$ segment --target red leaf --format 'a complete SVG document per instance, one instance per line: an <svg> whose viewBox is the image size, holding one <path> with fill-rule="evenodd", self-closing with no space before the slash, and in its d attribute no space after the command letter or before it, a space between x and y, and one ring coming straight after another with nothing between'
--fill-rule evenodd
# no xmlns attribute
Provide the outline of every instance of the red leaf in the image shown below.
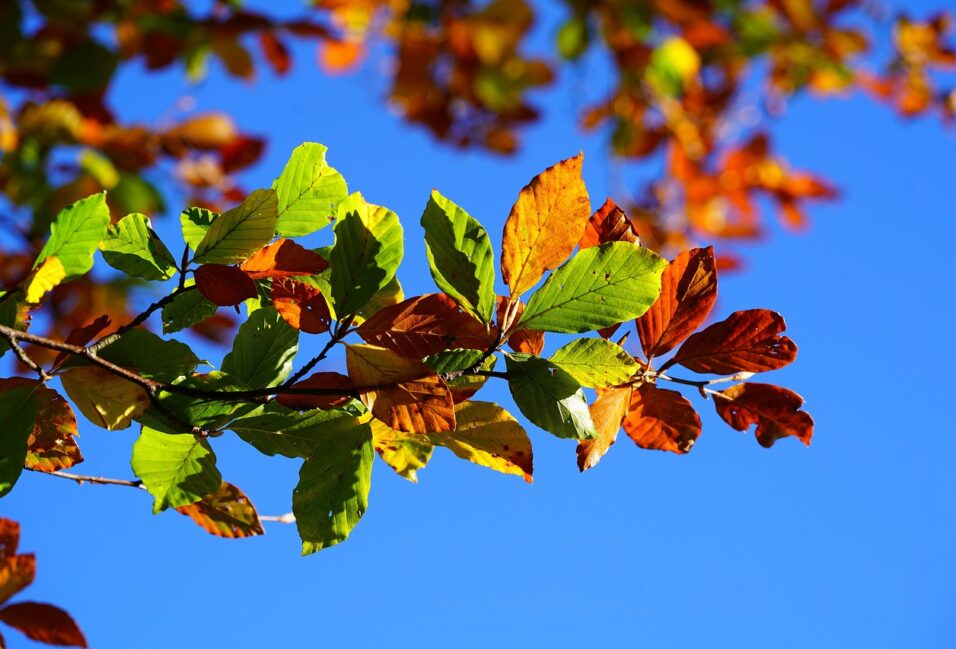
<svg viewBox="0 0 956 649"><path fill-rule="evenodd" d="M30 639L52 645L63 646L74 646L86 648L88 646L86 640L78 626L68 614L60 608L47 604L31 602L23 602L10 605L0 610L0 620L24 633Z"/></svg>
<svg viewBox="0 0 956 649"><path fill-rule="evenodd" d="M743 371L758 372L781 368L794 361L798 348L788 337L779 335L786 327L783 317L777 313L766 309L754 309L735 312L725 320L714 324L688 338L673 358L663 365L661 371L677 362L698 373L731 374Z"/></svg>
<svg viewBox="0 0 956 649"><path fill-rule="evenodd" d="M288 239L280 239L261 249L240 265L240 269L253 279L274 278L314 275L328 268L328 262L315 253Z"/></svg>
<svg viewBox="0 0 956 649"><path fill-rule="evenodd" d="M35 575L35 558L33 554L22 554L10 556L0 559L0 605L11 597L25 588L33 582Z"/></svg>
<svg viewBox="0 0 956 649"><path fill-rule="evenodd" d="M669 451L679 454L683 454L689 451L701 433L701 424L699 416L689 401L676 391L661 389L650 383L644 383L638 389L633 390L627 414L623 421L624 430L635 443L642 448Z"/></svg>
<svg viewBox="0 0 956 649"><path fill-rule="evenodd" d="M695 249L683 252L672 261L662 274L660 296L648 311L636 321L637 329L645 355L648 359L668 352L695 331L706 318L715 303L717 295L717 278L713 248L709 247L705 249Z"/></svg>
<svg viewBox="0 0 956 649"><path fill-rule="evenodd" d="M300 410L315 409L330 409L346 403L351 397L356 395L351 378L335 372L316 372L306 379L297 383L293 384L292 388L302 389L335 390L336 394L280 394L277 398L278 403L287 407Z"/></svg>
<svg viewBox="0 0 956 649"><path fill-rule="evenodd" d="M440 293L411 298L400 303L383 308L357 328L357 332L366 342L388 349L406 358L421 358L451 348L486 349L493 339L485 325L460 309L454 301L445 295Z"/></svg>
<svg viewBox="0 0 956 649"><path fill-rule="evenodd" d="M261 138L243 135L238 135L237 137L219 149L220 165L222 171L227 174L246 168L256 162L262 155L266 142ZM244 197L239 197L240 202Z"/></svg>
<svg viewBox="0 0 956 649"><path fill-rule="evenodd" d="M83 327L75 328L70 332L65 341L68 344L79 346L84 346L88 344L110 325L110 318L106 315L102 315ZM71 355L67 352L60 352L56 357L50 369L55 370L65 362Z"/></svg>
<svg viewBox="0 0 956 649"><path fill-rule="evenodd" d="M221 306L230 306L237 305L245 300L258 296L254 281L237 267L217 264L205 264L196 269L195 278L198 289L205 297L215 304Z"/></svg>
<svg viewBox="0 0 956 649"><path fill-rule="evenodd" d="M756 424L756 437L761 446L769 448L780 438L793 435L809 447L813 432L813 419L807 412L799 410L805 401L801 396L789 390L775 385L756 383L742 383L721 391L726 398L715 397L714 401L717 412L721 418L736 430L746 431L752 424Z"/></svg>
<svg viewBox="0 0 956 649"><path fill-rule="evenodd" d="M291 58L287 47L281 40L277 38L273 32L265 30L260 32L259 37L259 41L261 49L266 60L278 75L284 75L291 69Z"/></svg>
<svg viewBox="0 0 956 649"><path fill-rule="evenodd" d="M273 303L280 315L289 325L306 333L315 334L328 331L331 323L331 315L327 304L319 289L307 284L287 278L273 280L271 292Z"/></svg>
<svg viewBox="0 0 956 649"><path fill-rule="evenodd" d="M20 533L20 527L18 523L10 519L0 518L0 559L9 557L15 554L18 546Z"/></svg>
<svg viewBox="0 0 956 649"><path fill-rule="evenodd" d="M601 208L591 216L579 243L580 250L604 243L616 241L622 241L640 244L640 239L634 224L622 209L618 207L612 199L608 198Z"/></svg>

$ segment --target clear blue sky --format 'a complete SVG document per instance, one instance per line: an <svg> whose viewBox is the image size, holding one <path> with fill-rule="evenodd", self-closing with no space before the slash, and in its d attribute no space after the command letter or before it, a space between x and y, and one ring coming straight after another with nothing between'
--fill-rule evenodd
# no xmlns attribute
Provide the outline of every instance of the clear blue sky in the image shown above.
<svg viewBox="0 0 956 649"><path fill-rule="evenodd" d="M0 514L23 522L23 548L38 554L38 577L27 598L55 602L74 614L94 647L376 647L601 646L781 648L956 647L956 484L952 330L953 326L951 242L955 239L956 138L931 119L906 123L863 97L841 100L799 100L773 128L778 147L798 167L817 170L841 185L845 197L832 206L812 210L813 228L804 237L775 232L766 243L745 248L748 272L721 278L720 316L741 308L768 307L783 313L800 351L797 363L768 377L803 394L817 423L811 449L786 439L769 451L719 421L708 403L700 403L705 433L687 457L639 450L624 437L596 470L578 475L573 445L528 426L535 443L535 484L470 465L441 450L413 486L376 461L369 511L347 543L302 559L295 527L270 524L264 537L234 542L211 537L174 511L152 516L149 496L130 489L84 486L27 473L0 506ZM406 227L406 259L399 276L409 295L434 291L426 266L418 218L433 186L484 222L496 243L517 191L541 169L584 148L586 178L595 203L605 196L609 177L602 141L582 136L574 125L575 91L584 77L573 75L539 97L548 119L528 132L521 155L506 159L442 148L383 109L383 84L371 73L331 80L315 72L311 50L300 50L292 77L278 81L267 71L254 86L224 80L219 69L194 93L200 110L230 110L245 129L269 135L267 156L246 178L249 188L269 184L295 145L308 139L328 144L330 160L368 199L394 208ZM245 489L263 514L288 512L299 462L262 456L230 435L214 442L224 477ZM182 92L180 73L144 76L139 69L125 72L111 98L125 116L155 121ZM85 424L81 429L86 473L127 478L136 428L111 433ZM505 388L496 384L480 397L511 404ZM554 15L539 25L538 46L554 32ZM30 645L14 632L5 633L11 648ZM204 347L205 355L218 361L223 351Z"/></svg>

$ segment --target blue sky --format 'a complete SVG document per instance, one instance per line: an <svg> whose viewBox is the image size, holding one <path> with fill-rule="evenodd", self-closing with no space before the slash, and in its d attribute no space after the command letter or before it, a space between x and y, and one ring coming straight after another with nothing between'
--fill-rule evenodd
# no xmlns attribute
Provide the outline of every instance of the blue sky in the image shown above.
<svg viewBox="0 0 956 649"><path fill-rule="evenodd" d="M687 457L639 450L623 438L597 468L581 476L574 465L574 446L527 425L535 445L535 484L475 467L440 450L414 486L376 463L369 511L346 543L302 559L294 526L268 525L266 536L242 541L216 540L173 511L153 517L148 496L130 489L84 486L27 473L0 506L0 513L23 522L23 548L38 554L38 577L27 598L57 603L74 614L94 647L355 646L485 647L490 645L701 647L956 647L956 474L949 335L953 318L950 247L956 231L953 197L956 148L953 134L931 119L906 122L862 96L848 99L796 101L773 127L776 145L796 167L816 170L842 186L842 201L812 210L813 228L801 237L774 231L766 242L744 248L748 270L720 279L719 315L761 306L782 312L801 351L797 363L767 377L802 394L817 423L812 448L786 439L769 451L724 424L698 398L705 433ZM310 50L300 50L292 77L278 81L266 71L254 86L224 80L218 68L194 93L199 110L230 110L244 129L271 137L266 157L247 177L248 187L269 185L296 144L310 139L329 145L329 159L367 199L394 208L405 225L406 257L399 275L409 296L435 290L426 268L419 216L433 186L485 223L497 248L503 223L520 188L544 167L584 149L586 179L595 205L606 195L609 177L602 140L581 135L575 124L575 74L538 97L548 118L528 132L522 153L510 159L444 148L384 110L383 87L372 72L331 80L314 71ZM223 476L246 490L262 513L288 512L299 463L261 456L229 435L214 442ZM125 116L155 121L184 92L179 73L146 76L134 69L124 74L112 97ZM129 476L128 457L137 429L109 432L86 425L81 428L86 474ZM493 385L479 397L511 405L505 385ZM539 46L554 33L555 15L538 27ZM11 648L29 644L9 631ZM175 218L159 227L171 239ZM202 348L218 362L224 350Z"/></svg>

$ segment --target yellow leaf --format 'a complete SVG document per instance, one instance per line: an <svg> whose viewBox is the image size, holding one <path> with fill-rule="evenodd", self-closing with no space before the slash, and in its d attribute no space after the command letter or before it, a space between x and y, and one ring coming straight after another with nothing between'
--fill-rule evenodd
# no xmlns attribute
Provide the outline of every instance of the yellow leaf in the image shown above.
<svg viewBox="0 0 956 649"><path fill-rule="evenodd" d="M532 482L533 458L531 442L523 428L510 414L497 404L485 402L470 401L459 404L456 408L457 427L454 431L427 435L430 442L448 448L458 457L503 473L520 476L527 482Z"/></svg>
<svg viewBox="0 0 956 649"><path fill-rule="evenodd" d="M60 283L67 275L60 259L54 255L46 258L24 281L23 286L27 303L38 304L46 294Z"/></svg>
<svg viewBox="0 0 956 649"><path fill-rule="evenodd" d="M571 254L582 235L590 216L590 205L587 189L581 176L583 152L545 170L522 189L504 227L501 266L504 279L511 289L511 296L517 296L537 284L545 272L558 266Z"/></svg>
<svg viewBox="0 0 956 649"><path fill-rule="evenodd" d="M596 438L583 440L577 446L577 459L579 470L582 472L595 466L615 442L623 419L627 412L631 396L631 387L619 387L599 391L597 400L589 407L591 416L598 434Z"/></svg>
<svg viewBox="0 0 956 649"><path fill-rule="evenodd" d="M379 421L372 419L371 424L374 447L379 456L401 476L414 483L418 483L417 470L425 467L431 457L434 446L428 441L427 437L419 435L402 433L391 428Z"/></svg>
<svg viewBox="0 0 956 649"><path fill-rule="evenodd" d="M84 415L91 421L109 430L126 429L130 424L132 419L140 416L149 404L149 398L145 390L137 385L115 375L98 366L83 366L69 369L60 375L63 386L68 395Z"/></svg>
<svg viewBox="0 0 956 649"><path fill-rule="evenodd" d="M433 369L416 359L404 358L384 348L371 345L348 345L346 351L347 367L353 383L358 390L362 400L375 417L392 428L404 432L413 433L444 432L455 428L454 404L448 387Z"/></svg>

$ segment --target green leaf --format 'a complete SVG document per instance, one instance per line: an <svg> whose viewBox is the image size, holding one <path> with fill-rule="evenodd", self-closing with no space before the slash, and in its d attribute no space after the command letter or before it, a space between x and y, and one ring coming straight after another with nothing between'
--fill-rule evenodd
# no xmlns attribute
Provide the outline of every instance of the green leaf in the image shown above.
<svg viewBox="0 0 956 649"><path fill-rule="evenodd" d="M490 240L483 226L460 207L434 190L431 195L421 219L421 224L425 230L426 252L432 276L438 287L458 302L461 307L484 322L489 322L493 316L496 302L494 287L495 278L493 253Z"/></svg>
<svg viewBox="0 0 956 649"><path fill-rule="evenodd" d="M310 458L303 465L299 474L299 481L293 493L293 509L302 543L302 555L310 554L345 540L364 513L367 507L373 456L373 446L371 429L368 422L354 427L325 435Z"/></svg>
<svg viewBox="0 0 956 649"><path fill-rule="evenodd" d="M335 225L335 243L331 253L330 285L336 314L340 317L357 312L381 289L391 281L403 257L403 232L397 215L386 208L367 203L359 193L354 193L339 204L337 221Z"/></svg>
<svg viewBox="0 0 956 649"><path fill-rule="evenodd" d="M291 373L293 360L297 352L299 332L285 322L275 309L270 306L253 311L246 322L241 325L234 339L232 351L224 357L222 370L252 388L274 387L282 383Z"/></svg>
<svg viewBox="0 0 956 649"><path fill-rule="evenodd" d="M584 387L602 388L620 385L634 376L639 366L632 356L618 345L602 338L585 338L575 340L556 351L549 360L554 364L564 370Z"/></svg>
<svg viewBox="0 0 956 649"><path fill-rule="evenodd" d="M191 504L218 490L222 482L222 477L215 464L216 457L208 443L191 435L170 435L144 426L141 435L134 445L131 462L132 470L154 498L153 512L158 513L170 507L178 507Z"/></svg>
<svg viewBox="0 0 956 649"><path fill-rule="evenodd" d="M51 236L42 249L33 267L38 268L44 260L50 257L58 257L65 273L64 281L87 273L93 267L93 256L105 234L110 221L105 191L80 200L61 210L51 224Z"/></svg>
<svg viewBox="0 0 956 649"><path fill-rule="evenodd" d="M439 352L422 360L440 375L444 375L473 367L485 354L483 350L463 349L452 349ZM451 390L455 402L459 403L473 396L487 381L487 376L467 372L459 376L446 380L446 383ZM478 369L485 371L492 371L497 360L496 356L492 355L487 357Z"/></svg>
<svg viewBox="0 0 956 649"><path fill-rule="evenodd" d="M526 354L504 354L509 374L509 387L514 400L523 414L534 424L559 437L577 439L589 439L598 436L591 418L583 390L580 385L571 375L547 360Z"/></svg>
<svg viewBox="0 0 956 649"><path fill-rule="evenodd" d="M341 409L298 412L270 402L261 410L233 421L229 427L242 439L264 454L271 456L278 455L293 458L306 458L312 456L323 442L327 435L334 435L353 429L361 423L353 413Z"/></svg>
<svg viewBox="0 0 956 649"><path fill-rule="evenodd" d="M28 440L34 426L37 405L34 386L23 386L0 391L0 498L9 493L21 475L28 450Z"/></svg>
<svg viewBox="0 0 956 649"><path fill-rule="evenodd" d="M181 213L180 218L183 237L190 249L195 250L206 235L212 224L220 215L204 208L196 207L189 207Z"/></svg>
<svg viewBox="0 0 956 649"><path fill-rule="evenodd" d="M205 235L196 247L194 262L201 263L235 264L242 261L267 244L273 239L277 217L277 201L275 191L271 189L263 190L254 190L239 206L224 213L213 221Z"/></svg>
<svg viewBox="0 0 956 649"><path fill-rule="evenodd" d="M139 418L140 422L149 427L170 434L184 433L181 422L186 422L192 426L197 426L208 430L221 428L237 417L256 408L254 404L235 401L219 401L168 392L162 392L157 396L165 411L173 413L179 421L171 421L165 413L152 406ZM202 375L194 375L174 381L174 384L205 391L216 391L231 392L249 389L246 385L220 371L215 371Z"/></svg>
<svg viewBox="0 0 956 649"><path fill-rule="evenodd" d="M0 297L4 298L0 303L0 324L12 328L22 331L26 330L29 324L30 317L28 308L23 302L24 297L21 291L9 296L7 293L0 293ZM1 358L10 347L9 342L4 338L0 338L0 356Z"/></svg>
<svg viewBox="0 0 956 649"><path fill-rule="evenodd" d="M195 370L201 361L186 344L173 340L166 340L144 329L132 329L124 334L117 340L99 350L98 356L115 364L135 370L145 377L165 382L169 382L183 376L187 376ZM71 365L77 361L72 361L64 365Z"/></svg>
<svg viewBox="0 0 956 649"><path fill-rule="evenodd" d="M100 244L100 249L104 259L109 265L132 276L155 281L167 280L175 274L176 261L150 225L149 219L143 214L134 213L128 215L115 224L108 227L106 237Z"/></svg>
<svg viewBox="0 0 956 649"><path fill-rule="evenodd" d="M529 329L562 333L580 333L607 327L641 316L654 302L660 293L661 275L668 262L652 252L629 242L611 242L581 250L565 264L554 271L545 283L531 298L525 310L520 325Z"/></svg>
<svg viewBox="0 0 956 649"><path fill-rule="evenodd" d="M346 181L340 173L328 165L325 158L327 147L317 143L305 143L295 148L282 173L273 185L278 198L278 218L276 229L280 236L295 237L310 234L326 226L334 217L337 205L348 195Z"/></svg>
<svg viewBox="0 0 956 649"><path fill-rule="evenodd" d="M173 333L203 321L213 316L219 307L207 299L199 291L194 289L179 294L170 302L163 307L161 313L164 334ZM187 286L194 285L194 281L191 277L186 283Z"/></svg>

